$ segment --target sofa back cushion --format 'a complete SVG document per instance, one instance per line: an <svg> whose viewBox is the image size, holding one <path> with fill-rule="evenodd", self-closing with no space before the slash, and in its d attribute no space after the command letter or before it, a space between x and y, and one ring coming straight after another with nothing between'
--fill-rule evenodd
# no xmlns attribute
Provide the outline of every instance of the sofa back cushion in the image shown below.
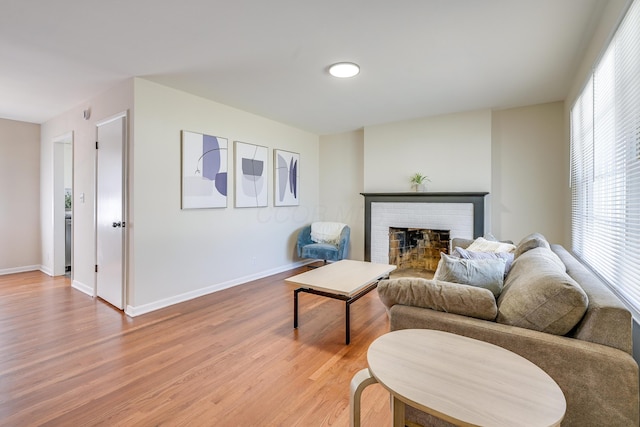
<svg viewBox="0 0 640 427"><path fill-rule="evenodd" d="M588 297L581 287L564 271L564 264L558 262L558 257L548 247L542 246L529 249L516 258L506 279L504 288L498 300L498 311L497 322L558 335L565 335L571 331L582 318L588 306Z"/></svg>
<svg viewBox="0 0 640 427"><path fill-rule="evenodd" d="M531 249L539 247L544 247L550 250L550 246L546 238L541 234L536 232L529 235L523 238L518 244L515 249L515 259L521 255Z"/></svg>

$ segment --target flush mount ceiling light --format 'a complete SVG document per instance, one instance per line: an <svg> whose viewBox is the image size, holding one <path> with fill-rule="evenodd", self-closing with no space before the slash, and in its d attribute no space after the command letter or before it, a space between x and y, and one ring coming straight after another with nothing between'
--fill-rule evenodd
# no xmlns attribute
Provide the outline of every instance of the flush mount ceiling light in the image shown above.
<svg viewBox="0 0 640 427"><path fill-rule="evenodd" d="M332 76L340 78L346 78L353 77L358 74L359 74L360 70L359 66L357 64L348 62L341 62L331 65L329 68L329 72Z"/></svg>

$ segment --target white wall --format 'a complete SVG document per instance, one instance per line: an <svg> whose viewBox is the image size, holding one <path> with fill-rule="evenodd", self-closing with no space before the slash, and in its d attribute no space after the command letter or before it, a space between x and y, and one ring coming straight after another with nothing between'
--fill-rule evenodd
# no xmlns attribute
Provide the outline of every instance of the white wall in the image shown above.
<svg viewBox="0 0 640 427"><path fill-rule="evenodd" d="M569 185L569 160L565 149L567 142L564 138L564 102L552 103L498 111L493 112L492 137L493 141L491 198L492 202L492 231L497 237L517 242L532 232L540 232L552 243L566 244L566 200L570 198Z"/></svg>
<svg viewBox="0 0 640 427"><path fill-rule="evenodd" d="M565 108L567 113L584 87L594 66L596 61L603 52L624 13L632 0L608 0L606 4L600 20L596 25L596 29L592 38L588 43L584 54L579 61L578 71L574 77L569 93L565 101Z"/></svg>
<svg viewBox="0 0 640 427"><path fill-rule="evenodd" d="M564 133L563 102L492 112L484 110L399 122L365 128L360 142L360 131L321 137L321 198L323 209L339 217L341 212L355 212L357 206L359 218L348 217L352 225L352 258L357 259L364 251L362 201L358 193L363 191L354 183L361 182L357 172L360 167L363 172L363 187L365 192L410 192L409 176L415 172L425 173L432 179L427 191L489 191L488 230L500 238L518 241L531 232L540 231L552 241L563 244L567 243L568 153ZM363 145L362 162L358 156L359 143ZM341 185L349 179L353 180L352 185ZM344 163L351 164L346 169Z"/></svg>
<svg viewBox="0 0 640 427"><path fill-rule="evenodd" d="M54 215L53 208L54 155L54 142L62 136L73 132L74 156L73 175L74 183L73 206L74 247L72 264L74 285L88 291L95 287L95 240L94 219L95 207L94 203L95 191L95 153L96 123L113 115L133 108L133 80L131 79L63 114L44 123L41 129L40 148L41 170L40 191L40 223L42 230L41 246L43 271L53 274L60 274L64 272L55 271L54 265L64 265L64 262L55 262L54 257L60 257L64 260L64 210ZM83 109L91 108L90 120L83 119ZM59 231L54 228L54 224L61 224ZM84 203L80 200L84 195Z"/></svg>
<svg viewBox="0 0 640 427"><path fill-rule="evenodd" d="M129 277L128 313L137 314L290 268L296 264L295 241L299 229L319 217L318 175L319 171L319 136L254 115L141 79L135 79L135 129L133 138L131 212L129 219L132 269ZM229 191L228 208L213 209L180 210L180 133L181 129L227 138L231 149L228 154ZM269 208L234 208L233 185L233 141L240 141L269 147L268 179ZM300 207L273 207L273 148L300 153Z"/></svg>
<svg viewBox="0 0 640 427"><path fill-rule="evenodd" d="M363 165L364 151L364 132L360 130L350 132L320 137L320 219L326 221L336 221L348 224L351 230L348 259L364 260L364 198L361 194L364 189Z"/></svg>
<svg viewBox="0 0 640 427"><path fill-rule="evenodd" d="M367 127L364 130L364 187L366 192L402 192L411 191L410 176L417 172L425 174L432 180L427 187L429 191L491 191L491 110L486 110L476 111L425 118Z"/></svg>
<svg viewBox="0 0 640 427"><path fill-rule="evenodd" d="M39 220L40 174L40 126L36 124L0 119L0 274L5 274L38 269L40 265L40 224Z"/></svg>
<svg viewBox="0 0 640 427"><path fill-rule="evenodd" d="M428 191L491 191L491 163L492 159L491 110L476 111L410 120L367 127L363 130L321 137L320 150L321 154L320 197L323 215L322 219L330 220L337 219L351 225L351 233L350 259L364 259L364 199L360 192L411 192L410 175L416 172L427 174L432 181L428 185Z"/></svg>

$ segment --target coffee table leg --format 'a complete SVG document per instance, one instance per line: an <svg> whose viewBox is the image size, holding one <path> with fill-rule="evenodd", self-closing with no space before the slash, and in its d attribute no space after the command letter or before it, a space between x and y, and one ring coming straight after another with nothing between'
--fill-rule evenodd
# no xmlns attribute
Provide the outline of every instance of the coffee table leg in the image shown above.
<svg viewBox="0 0 640 427"><path fill-rule="evenodd" d="M346 300L345 318L346 316L346 345L350 344L350 302Z"/></svg>
<svg viewBox="0 0 640 427"><path fill-rule="evenodd" d="M344 295L321 291L308 288L299 288L294 290L294 329L298 328L298 300L300 291L316 295L324 296L329 298L341 300L345 302L345 325L346 329L345 334L345 341L347 345L350 343L350 305L372 290L376 288L378 282L375 282L363 290L359 293L352 297L348 297Z"/></svg>
<svg viewBox="0 0 640 427"><path fill-rule="evenodd" d="M295 291L294 289L294 328L295 330L298 326L298 295L300 291L300 289L296 289Z"/></svg>
<svg viewBox="0 0 640 427"><path fill-rule="evenodd" d="M361 417L361 395L366 387L377 382L368 369L363 369L354 375L351 381L350 386L350 427L360 427Z"/></svg>

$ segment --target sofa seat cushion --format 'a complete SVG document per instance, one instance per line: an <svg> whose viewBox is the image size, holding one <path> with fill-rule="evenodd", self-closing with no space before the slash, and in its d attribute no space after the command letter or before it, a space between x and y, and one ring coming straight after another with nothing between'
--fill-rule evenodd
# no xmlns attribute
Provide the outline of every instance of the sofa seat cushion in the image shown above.
<svg viewBox="0 0 640 427"><path fill-rule="evenodd" d="M498 315L496 321L500 323L521 327L557 335L565 335L570 332L583 316L588 306L588 297L582 289L565 271L563 263L557 264L557 255L545 247L536 247L525 252L516 258L506 279L504 288L498 300Z"/></svg>
<svg viewBox="0 0 640 427"><path fill-rule="evenodd" d="M432 279L414 278L407 277L380 281L377 288L380 299L388 309L396 304L426 308L438 311L452 313L485 320L494 320L497 313L496 301L492 293L487 289Z"/></svg>

